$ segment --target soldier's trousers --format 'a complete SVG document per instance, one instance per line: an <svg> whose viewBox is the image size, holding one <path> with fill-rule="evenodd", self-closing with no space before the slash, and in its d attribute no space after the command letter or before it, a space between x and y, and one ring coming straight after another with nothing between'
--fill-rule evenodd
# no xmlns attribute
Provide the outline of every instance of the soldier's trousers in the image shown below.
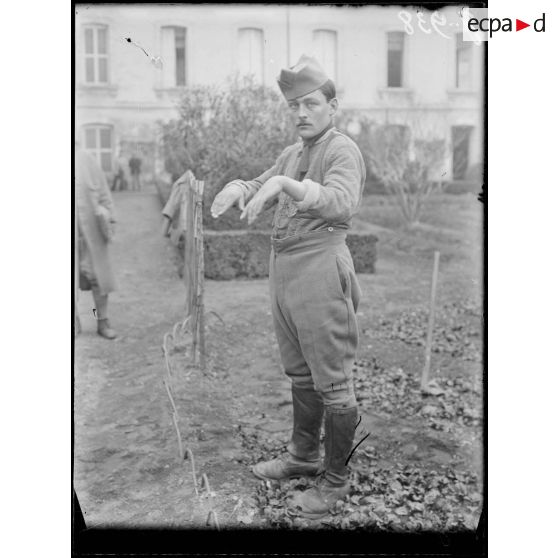
<svg viewBox="0 0 558 558"><path fill-rule="evenodd" d="M358 344L358 331L356 315L361 292L354 270L353 261L346 243L346 232L332 229L323 231L311 232L280 239L272 238L272 249L270 257L270 290L273 321L283 366L286 373L296 387L316 390L321 394L324 404L333 408L348 408L356 406L352 376L352 368Z"/></svg>

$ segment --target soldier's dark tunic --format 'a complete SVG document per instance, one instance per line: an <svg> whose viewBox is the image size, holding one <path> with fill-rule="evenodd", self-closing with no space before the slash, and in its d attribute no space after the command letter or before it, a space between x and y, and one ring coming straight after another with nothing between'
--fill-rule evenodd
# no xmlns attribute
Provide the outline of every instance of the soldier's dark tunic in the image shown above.
<svg viewBox="0 0 558 558"><path fill-rule="evenodd" d="M345 241L352 219L360 204L365 180L365 166L360 150L352 140L334 128L330 128L307 148L307 170L302 181L307 185L307 193L303 201L297 202L285 193L279 195L273 223L272 249L270 259L270 289L273 319L283 365L287 374L295 385L302 387L313 387L324 395L324 404L353 405L352 368L358 342L358 332L356 316L360 295L360 288L354 270L353 261ZM252 181L233 181L243 188L247 202L271 176L282 175L301 181L299 173L304 144L299 142L286 148L271 169Z"/></svg>

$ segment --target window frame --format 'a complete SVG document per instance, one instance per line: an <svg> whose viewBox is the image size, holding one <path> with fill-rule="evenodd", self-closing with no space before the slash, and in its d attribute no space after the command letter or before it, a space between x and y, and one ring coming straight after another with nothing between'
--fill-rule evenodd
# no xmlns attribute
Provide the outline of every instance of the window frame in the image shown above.
<svg viewBox="0 0 558 558"><path fill-rule="evenodd" d="M110 173L114 171L114 155L115 151L114 147L115 143L114 138L114 127L112 124L102 123L89 123L82 126L82 132L81 130L83 150L93 156L101 168L105 173ZM101 130L108 130L110 135L110 147L101 147ZM91 148L87 146L87 134L88 130L95 130L95 147ZM104 169L102 163L102 154L110 153L110 169Z"/></svg>
<svg viewBox="0 0 558 558"><path fill-rule="evenodd" d="M159 31L161 50L161 55L163 59L163 64L165 64L165 59L167 56L164 46L164 35L166 29L172 29L172 57L174 64L171 83L169 83L170 76L165 77L163 72L160 83L164 89L178 89L189 86L189 78L188 35L189 37L188 28L186 25L180 25L172 23L166 23L159 25ZM176 55L177 43L176 38L177 40L176 29L180 29L184 31L184 84L178 84L177 75L178 68Z"/></svg>
<svg viewBox="0 0 558 558"><path fill-rule="evenodd" d="M87 23L82 26L83 36L83 49L82 54L84 63L83 72L83 81L85 85L92 86L105 86L110 84L110 64L109 41L109 25L102 23ZM98 47L98 37L100 29L105 31L105 53L100 53ZM88 30L92 31L93 40L92 45L93 53L88 53L86 46L87 42L86 35ZM100 81L100 59L106 60L106 81ZM93 60L93 81L88 80L87 69L87 60Z"/></svg>
<svg viewBox="0 0 558 558"><path fill-rule="evenodd" d="M323 33L328 34L325 36L332 36L334 39L334 50L333 71L333 75L329 75L328 69L324 66L326 66L320 59L319 61L329 78L335 83L337 83L338 73L339 38L339 34L336 29L321 27L312 30L312 43L315 52L316 50L316 41L318 33Z"/></svg>
<svg viewBox="0 0 558 558"><path fill-rule="evenodd" d="M238 65L237 67L241 77L252 75L254 76L254 81L256 84L263 85L265 84L265 31L263 27L249 26L237 27L237 52L239 59L240 57L241 34L245 31L257 31L260 41L260 67L259 69L260 75L254 72L247 73L243 73Z"/></svg>
<svg viewBox="0 0 558 558"><path fill-rule="evenodd" d="M454 67L455 71L454 80L453 84L456 90L465 91L471 90L473 86L473 43L462 40L463 33L459 32L455 33L454 52L454 57L455 63ZM469 66L468 71L467 84L465 85L459 83L459 57L460 51L469 51Z"/></svg>
<svg viewBox="0 0 558 558"><path fill-rule="evenodd" d="M389 89L404 89L406 86L406 74L405 69L407 49L407 42L405 33L397 30L386 31L385 39L386 51L386 87ZM390 85L390 52L397 52L390 48L390 35L393 35L396 34L402 37L401 59L400 66L400 85Z"/></svg>

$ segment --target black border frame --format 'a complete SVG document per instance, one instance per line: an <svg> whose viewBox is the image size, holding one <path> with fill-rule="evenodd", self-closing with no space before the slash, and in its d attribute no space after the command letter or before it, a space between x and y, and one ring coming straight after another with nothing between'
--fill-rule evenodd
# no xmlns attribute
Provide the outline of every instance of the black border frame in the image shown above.
<svg viewBox="0 0 558 558"><path fill-rule="evenodd" d="M487 339L487 278L488 256L487 234L488 204L487 196L488 166L488 41L484 46L484 123L483 147L484 157L482 190L477 196L484 209L483 330L483 445L484 449L483 476L483 507L476 532L425 532L345 531L309 531L237 529L216 531L212 529L205 530L150 528L87 528L73 484L74 464L74 390L75 326L74 322L75 302L75 244L74 234L75 220L75 196L73 187L75 147L75 87L76 83L75 68L75 8L81 4L157 4L161 2L143 0L114 2L77 2L71 1L71 61L72 90L71 94L72 186L71 190L72 210L72 340L71 347L72 369L71 421L72 475L71 483L72 537L72 557L115 556L208 556L221 555L360 556L376 555L393 556L438 556L481 557L487 555L488 440ZM467 5L473 7L488 8L488 1L451 2L320 2L302 3L278 2L277 4L333 5L352 6L365 5L421 7L428 10L449 6ZM207 4L211 2L168 2L164 4Z"/></svg>

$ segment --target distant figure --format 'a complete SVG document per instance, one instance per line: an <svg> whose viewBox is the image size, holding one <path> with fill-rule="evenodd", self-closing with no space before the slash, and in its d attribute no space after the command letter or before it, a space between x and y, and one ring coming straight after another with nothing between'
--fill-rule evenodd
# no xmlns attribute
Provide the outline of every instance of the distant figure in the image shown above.
<svg viewBox="0 0 558 558"><path fill-rule="evenodd" d="M108 245L114 234L115 215L113 203L105 175L95 159L77 147L75 155L76 239L75 243L76 281L76 309L75 320L76 334L81 330L79 318L77 314L77 299L78 289L92 291L95 307L98 334L108 339L114 339L117 335L110 325L107 314L108 306L108 294L116 289L115 280L109 258Z"/></svg>
<svg viewBox="0 0 558 558"><path fill-rule="evenodd" d="M131 176L131 190L141 190L140 176L142 159L134 155L129 161L129 165Z"/></svg>
<svg viewBox="0 0 558 558"><path fill-rule="evenodd" d="M118 191L127 190L128 186L126 178L126 161L121 152L116 161L116 165L117 169L114 178L112 186L112 191Z"/></svg>

